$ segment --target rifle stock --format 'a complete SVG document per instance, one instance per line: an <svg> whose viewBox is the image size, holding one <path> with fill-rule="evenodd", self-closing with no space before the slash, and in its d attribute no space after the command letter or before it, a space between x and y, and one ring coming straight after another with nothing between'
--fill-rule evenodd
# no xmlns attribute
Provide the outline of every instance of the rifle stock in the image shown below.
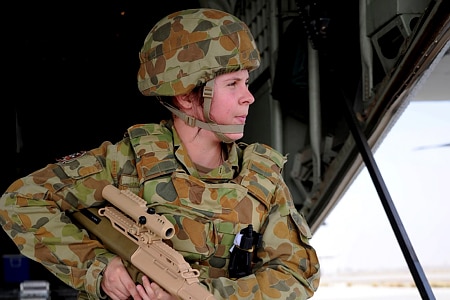
<svg viewBox="0 0 450 300"><path fill-rule="evenodd" d="M102 192L103 197L113 205L100 208L96 213L91 210L83 213L78 212L73 214L74 219L103 242L106 248L120 256L125 262L130 275L136 280L135 276L141 276L145 274L168 292L184 300L215 300L214 296L201 285L198 279L199 271L193 268L185 261L183 256L163 241L163 239L170 239L174 234L174 225L164 217L159 215L148 209L145 200L127 190L120 190L111 185L107 185ZM115 234L110 232L112 226L114 230Z"/></svg>

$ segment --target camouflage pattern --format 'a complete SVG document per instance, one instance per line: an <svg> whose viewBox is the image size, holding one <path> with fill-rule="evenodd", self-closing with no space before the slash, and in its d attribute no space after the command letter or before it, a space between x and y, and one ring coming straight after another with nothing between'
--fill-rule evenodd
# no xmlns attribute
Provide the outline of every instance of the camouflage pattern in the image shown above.
<svg viewBox="0 0 450 300"><path fill-rule="evenodd" d="M189 93L195 86L201 85L215 77L216 75L244 69L251 71L259 67L260 63L260 56L253 37L246 24L234 16L222 11L206 8L200 9L190 9L174 13L160 20L152 29L147 36L139 55L141 63L137 78L139 90L146 96L152 95L169 96Z"/></svg>
<svg viewBox="0 0 450 300"><path fill-rule="evenodd" d="M270 147L260 144L228 144L229 157L223 165L206 174L199 173L195 168L171 123L163 121L159 124L137 125L129 128L127 137L115 144L106 141L99 147L49 165L29 175L14 182L0 199L0 224L24 255L43 264L46 268L68 285L80 290L80 299L97 299L101 297L100 284L102 271L114 255L107 250L96 240L91 239L85 230L77 228L68 217L69 213L85 207L102 205L101 189L111 183L121 189L129 189L142 197L161 214L165 215L175 225L176 235L169 242L195 268L200 270L201 282L219 299L306 299L312 296L319 284L319 264L315 251L308 242L312 235L304 218L295 208L287 187L280 174L286 158ZM250 223L263 237L262 247L253 253L260 259L253 267L253 274L239 279L228 279L229 250L232 245L235 234Z"/></svg>

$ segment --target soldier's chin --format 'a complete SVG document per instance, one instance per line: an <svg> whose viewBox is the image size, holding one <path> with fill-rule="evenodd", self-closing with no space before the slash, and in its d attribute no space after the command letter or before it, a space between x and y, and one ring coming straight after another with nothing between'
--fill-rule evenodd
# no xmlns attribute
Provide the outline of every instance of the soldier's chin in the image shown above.
<svg viewBox="0 0 450 300"><path fill-rule="evenodd" d="M240 139L244 136L244 133L228 133L224 135L231 140L236 141Z"/></svg>

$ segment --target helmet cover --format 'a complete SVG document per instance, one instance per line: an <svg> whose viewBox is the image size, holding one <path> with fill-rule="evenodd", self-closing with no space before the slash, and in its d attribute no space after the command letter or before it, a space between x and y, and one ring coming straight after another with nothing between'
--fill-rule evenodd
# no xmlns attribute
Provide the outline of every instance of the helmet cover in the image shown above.
<svg viewBox="0 0 450 300"><path fill-rule="evenodd" d="M151 30L147 36L139 54L140 66L138 73L138 87L142 94L148 96L174 96L189 93L194 87L204 84L218 75L244 69L251 71L259 67L260 63L260 55L252 35L247 25L236 17L223 11L207 8L185 10L173 13L159 21Z"/></svg>

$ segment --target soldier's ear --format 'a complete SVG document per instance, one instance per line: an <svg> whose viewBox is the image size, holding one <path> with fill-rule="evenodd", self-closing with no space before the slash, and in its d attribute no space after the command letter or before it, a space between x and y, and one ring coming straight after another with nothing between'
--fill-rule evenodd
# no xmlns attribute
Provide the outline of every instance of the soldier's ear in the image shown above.
<svg viewBox="0 0 450 300"><path fill-rule="evenodd" d="M176 106L183 110L190 109L191 109L193 105L192 96L190 92L189 94L177 95L174 98L175 103L176 101Z"/></svg>

